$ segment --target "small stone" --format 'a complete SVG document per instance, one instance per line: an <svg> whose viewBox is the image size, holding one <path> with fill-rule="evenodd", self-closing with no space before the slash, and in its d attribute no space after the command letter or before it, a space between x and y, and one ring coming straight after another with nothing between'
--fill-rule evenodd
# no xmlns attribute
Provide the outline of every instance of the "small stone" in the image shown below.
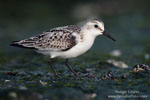
<svg viewBox="0 0 150 100"><path fill-rule="evenodd" d="M17 93L15 92L10 92L8 95L12 98L17 98Z"/></svg>
<svg viewBox="0 0 150 100"><path fill-rule="evenodd" d="M92 75L88 75L88 78L96 78L96 76Z"/></svg>
<svg viewBox="0 0 150 100"><path fill-rule="evenodd" d="M117 61L113 59L107 60L107 62L111 64L112 64L117 67L122 68L128 68L128 65L121 61Z"/></svg>
<svg viewBox="0 0 150 100"><path fill-rule="evenodd" d="M21 85L20 90L27 90L27 87L22 86Z"/></svg>
<svg viewBox="0 0 150 100"><path fill-rule="evenodd" d="M113 74L114 73L110 71L106 73L105 72L104 76L101 77L102 80L114 80L115 78Z"/></svg>
<svg viewBox="0 0 150 100"><path fill-rule="evenodd" d="M121 56L121 51L117 49L110 52L111 57L112 56L118 57Z"/></svg>
<svg viewBox="0 0 150 100"><path fill-rule="evenodd" d="M121 78L122 79L126 79L128 77L126 75L122 75Z"/></svg>
<svg viewBox="0 0 150 100"><path fill-rule="evenodd" d="M40 84L45 85L47 85L47 82L41 81L40 79Z"/></svg>
<svg viewBox="0 0 150 100"><path fill-rule="evenodd" d="M91 68L86 68L86 72L90 72L94 70Z"/></svg>
<svg viewBox="0 0 150 100"><path fill-rule="evenodd" d="M150 66L143 64L138 64L133 67L133 72L139 72L144 71L142 72L150 70Z"/></svg>
<svg viewBox="0 0 150 100"><path fill-rule="evenodd" d="M91 94L87 94L87 100L90 100L96 97L98 95L95 93Z"/></svg>
<svg viewBox="0 0 150 100"><path fill-rule="evenodd" d="M9 80L5 80L6 83L11 81Z"/></svg>

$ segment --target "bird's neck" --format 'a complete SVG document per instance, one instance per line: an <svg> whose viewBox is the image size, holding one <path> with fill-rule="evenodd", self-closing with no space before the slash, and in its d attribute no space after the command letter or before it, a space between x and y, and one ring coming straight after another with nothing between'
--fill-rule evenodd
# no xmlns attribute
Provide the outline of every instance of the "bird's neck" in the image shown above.
<svg viewBox="0 0 150 100"><path fill-rule="evenodd" d="M88 32L90 31L86 31L86 30L82 32L82 37L81 42L84 46L84 48L88 50L89 49L91 48L95 40L96 36L93 36L89 33Z"/></svg>
<svg viewBox="0 0 150 100"><path fill-rule="evenodd" d="M82 33L82 40L85 41L93 41L94 43L94 41L97 36L93 34L92 35L92 31L84 29L83 29L81 33Z"/></svg>

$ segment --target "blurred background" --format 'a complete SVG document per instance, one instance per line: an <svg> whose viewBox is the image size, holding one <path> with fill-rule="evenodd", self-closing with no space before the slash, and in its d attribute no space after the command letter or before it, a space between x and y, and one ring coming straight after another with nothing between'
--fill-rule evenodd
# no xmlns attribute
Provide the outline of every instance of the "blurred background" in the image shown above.
<svg viewBox="0 0 150 100"><path fill-rule="evenodd" d="M114 0L58 0L43 0L45 1L37 0L13 0L9 1L5 0L5 1L1 0L0 3L0 43L1 47L0 49L0 53L7 52L15 52L20 49L13 48L9 46L10 41L19 40L42 33L42 32L55 27L73 24L77 25L81 25L88 20L94 18L99 18L103 20L105 24L105 28L117 41L115 43L108 39L102 36L98 37L92 49L101 52L101 53L110 51L114 49L119 49L125 54L131 55L145 53L145 49L149 47L150 39L149 40L150 34L150 12L149 14L150 8L150 0Z"/></svg>
<svg viewBox="0 0 150 100"><path fill-rule="evenodd" d="M99 18L103 20L105 24L105 28L108 32L112 34L114 38L118 41L115 43L108 39L102 36L97 39L92 50L96 50L102 52L107 52L114 49L121 49L125 53L133 54L135 53L139 54L144 52L145 48L149 45L150 41L149 36L150 38L150 12L149 14L150 8L150 1L148 0L114 0L58 0L43 0L45 1L37 0L13 0L9 1L5 0L5 1L1 0L0 3L0 46L1 44L0 52L14 52L20 49L15 49L9 46L9 44L11 41L23 39L32 36L42 33L42 32L55 27L72 24L79 25L85 22L90 19L95 18Z"/></svg>
<svg viewBox="0 0 150 100"><path fill-rule="evenodd" d="M79 72L83 67L81 66L89 66L95 68L91 66L99 66L98 64L104 59L104 61L110 58L112 58L123 61L131 68L136 64L143 63L150 64L150 0L0 0L0 74L1 78L0 88L15 87L25 86L37 90L37 84L32 81L28 82L31 78L26 77L29 75L36 77L42 77L40 76L35 76L42 73L43 77L48 77L44 80L50 81L49 74L47 75L45 71L49 71L50 70L47 63L47 59L31 51L26 49L22 49L9 46L11 41L24 39L35 35L40 34L44 31L56 27L68 25L83 25L87 21L94 18L103 19L105 26L105 30L113 36L116 40L118 41L114 42L107 38L103 36L98 36L93 46L88 53L85 54L85 56L78 57L73 64L81 67L75 67ZM106 85L106 86L93 89L88 86L85 81L85 84L79 81L79 90L82 90L82 92L88 91L88 93L92 91L99 93L98 95L102 96L101 91L106 90L110 90L109 92L112 93L109 87L112 82L100 83L101 85ZM15 70L20 71L24 76L24 79L27 79L27 84L21 81L23 76L18 76L16 79L13 77L2 75L8 71L13 71ZM114 50L120 53L118 58L113 57L109 55ZM64 87L72 87L72 85L57 84L58 85L54 84L50 86L62 87L60 85L64 85ZM147 84L147 87L143 88L139 87L138 89L145 89L148 94L148 86L147 79L145 79L145 83L142 84ZM133 85L132 83L129 88L136 88L136 80ZM12 82L8 85L4 83L6 79ZM125 83L120 89L124 89L128 83L122 82ZM90 86L97 86L94 84L100 84L95 82ZM24 71L28 72L31 71L30 73L24 74ZM58 66L64 66L60 64L55 64ZM89 65L85 62L83 61L88 61ZM51 83L55 82L55 78ZM54 90L50 90L51 92L52 94ZM116 83L116 88L119 83ZM91 60L94 63L90 63ZM45 91L43 89L39 91ZM76 90L75 93L79 93ZM61 84L62 80L59 81ZM80 63L75 63L77 61ZM124 70L126 72L130 72L128 71ZM40 80L36 79L38 82ZM77 83L75 83L76 88ZM99 100L98 98L94 100ZM57 93L56 90L54 93ZM140 82L144 82L143 80ZM41 87L41 85L38 86Z"/></svg>

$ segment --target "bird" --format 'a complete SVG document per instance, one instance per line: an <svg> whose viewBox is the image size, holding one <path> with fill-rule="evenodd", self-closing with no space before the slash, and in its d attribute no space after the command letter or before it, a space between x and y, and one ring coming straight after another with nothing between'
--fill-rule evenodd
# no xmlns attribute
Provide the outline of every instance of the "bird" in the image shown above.
<svg viewBox="0 0 150 100"><path fill-rule="evenodd" d="M55 69L52 63L52 60L55 58L61 58L66 60L65 63L66 67L76 76L79 76L72 68L69 64L69 59L78 57L88 51L92 46L97 36L103 35L109 38L114 41L116 41L110 34L106 32L104 28L104 24L102 20L94 19L87 21L83 26L71 25L64 26L60 27L53 28L38 35L25 39L18 41L12 41L10 45L12 46L24 48L32 49L39 53L49 56L49 61L48 61L52 71L54 72L55 76L59 77L59 75Z"/></svg>

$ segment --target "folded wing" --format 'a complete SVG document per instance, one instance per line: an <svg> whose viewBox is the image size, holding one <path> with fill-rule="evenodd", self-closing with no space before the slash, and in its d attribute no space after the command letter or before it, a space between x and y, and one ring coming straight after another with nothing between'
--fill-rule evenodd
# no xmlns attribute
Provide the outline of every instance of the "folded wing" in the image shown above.
<svg viewBox="0 0 150 100"><path fill-rule="evenodd" d="M38 35L34 37L30 37L30 38L19 41L15 41L10 45L14 46L26 48L39 50L43 50L60 51L65 51L73 47L79 42L80 36L80 29L81 31L80 27L74 26L70 25L72 26L67 26L55 28L50 30L46 32L43 32L43 34Z"/></svg>

